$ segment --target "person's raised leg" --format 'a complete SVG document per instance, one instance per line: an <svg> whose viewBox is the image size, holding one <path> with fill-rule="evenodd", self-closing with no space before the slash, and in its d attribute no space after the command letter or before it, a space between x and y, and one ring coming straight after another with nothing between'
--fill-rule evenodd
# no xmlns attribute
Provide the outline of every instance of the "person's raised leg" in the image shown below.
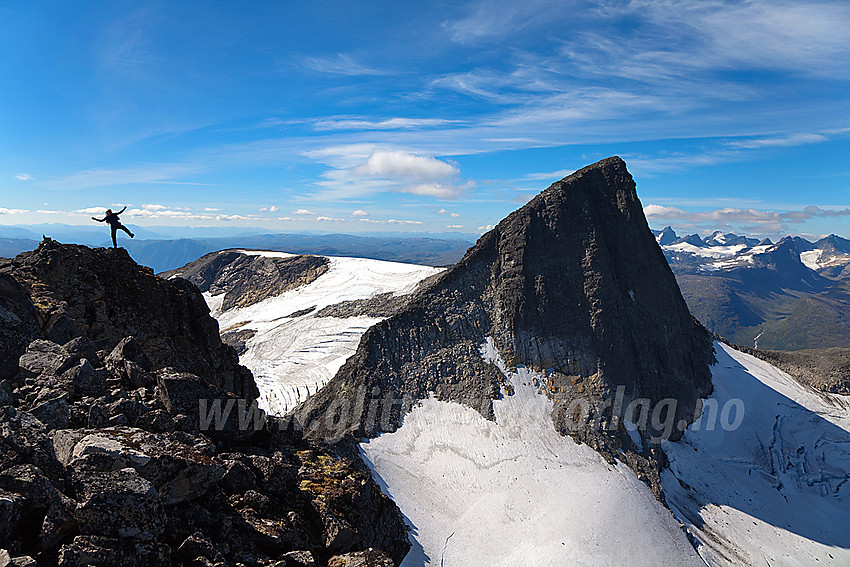
<svg viewBox="0 0 850 567"><path fill-rule="evenodd" d="M134 234L125 226L121 224L119 228L129 235L130 238L134 238Z"/></svg>

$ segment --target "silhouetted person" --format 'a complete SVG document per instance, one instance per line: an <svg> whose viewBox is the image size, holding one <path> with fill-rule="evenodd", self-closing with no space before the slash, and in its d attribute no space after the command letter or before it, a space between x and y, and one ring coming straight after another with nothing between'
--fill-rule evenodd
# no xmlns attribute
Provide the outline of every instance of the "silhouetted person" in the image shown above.
<svg viewBox="0 0 850 567"><path fill-rule="evenodd" d="M121 223L118 216L126 210L126 206L116 213L109 209L106 210L105 217L101 219L90 217L97 222L106 222L110 225L111 231L111 236L114 248L117 248L116 234L119 229L125 231L132 239L135 235Z"/></svg>

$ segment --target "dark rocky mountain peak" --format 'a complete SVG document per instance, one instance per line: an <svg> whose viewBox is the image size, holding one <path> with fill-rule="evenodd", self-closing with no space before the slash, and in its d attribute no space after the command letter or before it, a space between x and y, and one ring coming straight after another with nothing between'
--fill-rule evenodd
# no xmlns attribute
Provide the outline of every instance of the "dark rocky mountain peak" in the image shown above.
<svg viewBox="0 0 850 567"><path fill-rule="evenodd" d="M784 237L774 246L762 253L753 255L752 262L744 266L731 270L733 276L737 275L746 285L755 288L777 292L783 290L813 291L826 289L829 285L829 281L804 265L800 258L800 252L794 239L790 237Z"/></svg>
<svg viewBox="0 0 850 567"><path fill-rule="evenodd" d="M671 226L667 226L658 234L657 239L658 243L663 246L674 242L679 238Z"/></svg>
<svg viewBox="0 0 850 567"><path fill-rule="evenodd" d="M740 236L733 233L722 233L722 231L717 230L708 237L704 238L704 243L709 246L728 246L743 245L749 247L754 246L758 244L758 240L750 237Z"/></svg>
<svg viewBox="0 0 850 567"><path fill-rule="evenodd" d="M670 244L675 244L686 243L703 248L707 246L703 239L698 233L694 233L696 234L687 235L679 238Z"/></svg>
<svg viewBox="0 0 850 567"><path fill-rule="evenodd" d="M645 219L633 180L621 158L612 157L580 170L549 187L480 238L459 263L442 273L415 295L403 310L366 331L356 352L327 386L299 407L296 413L309 434L316 436L373 435L378 432L369 415L373 400L387 396L414 401L430 395L471 405L488 417L492 415L491 400L500 396L501 374L481 358L478 347L489 336L509 365L521 364L554 372L564 380L582 384L579 390L595 404L611 397L617 386L625 386L629 397L677 398L680 419L691 420L697 400L711 390L709 365L714 359L709 333L690 316L673 275ZM381 416L383 429L398 427L406 409L394 405L389 414ZM567 400L558 400L555 411L562 409Z"/></svg>
<svg viewBox="0 0 850 567"><path fill-rule="evenodd" d="M803 252L813 250L815 247L815 245L809 241L803 238L798 236L790 237L794 242L799 252Z"/></svg>
<svg viewBox="0 0 850 567"><path fill-rule="evenodd" d="M710 235L704 239L704 242L709 245L722 245L726 244L725 238L723 232L719 230L716 230Z"/></svg>
<svg viewBox="0 0 850 567"><path fill-rule="evenodd" d="M836 253L850 254L850 240L845 239L834 234L830 235L815 242L813 248Z"/></svg>

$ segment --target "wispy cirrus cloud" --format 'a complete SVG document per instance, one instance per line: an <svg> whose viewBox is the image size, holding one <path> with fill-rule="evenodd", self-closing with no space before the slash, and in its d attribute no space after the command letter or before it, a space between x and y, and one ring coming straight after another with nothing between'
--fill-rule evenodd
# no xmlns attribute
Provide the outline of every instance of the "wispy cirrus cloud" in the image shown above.
<svg viewBox="0 0 850 567"><path fill-rule="evenodd" d="M825 142L828 138L826 135L818 133L797 133L788 135L771 137L758 138L746 140L739 140L730 142L729 145L736 148L751 149L771 147L790 147Z"/></svg>
<svg viewBox="0 0 850 567"><path fill-rule="evenodd" d="M184 181L185 176L199 173L206 168L200 164L152 164L147 166L116 169L91 169L39 181L40 184L48 188L58 190L71 190L134 184L166 184L204 186L209 184Z"/></svg>
<svg viewBox="0 0 850 567"><path fill-rule="evenodd" d="M355 76L375 76L390 75L394 74L393 72L369 66L358 61L352 56L343 53L339 53L334 56L316 57L306 57L298 60L297 65L303 68L316 72L334 75Z"/></svg>
<svg viewBox="0 0 850 567"><path fill-rule="evenodd" d="M501 40L509 36L520 34L536 27L544 26L560 15L571 12L582 13L576 9L587 3L571 1L547 0L528 0L521 2L509 0L488 0L476 2L471 4L466 15L462 18L444 25L453 41L464 44L486 41Z"/></svg>
<svg viewBox="0 0 850 567"><path fill-rule="evenodd" d="M393 118L381 120L357 119L336 119L330 118L316 121L313 126L318 130L386 130L409 129L418 129L457 125L463 122L459 120L453 120L434 118Z"/></svg>

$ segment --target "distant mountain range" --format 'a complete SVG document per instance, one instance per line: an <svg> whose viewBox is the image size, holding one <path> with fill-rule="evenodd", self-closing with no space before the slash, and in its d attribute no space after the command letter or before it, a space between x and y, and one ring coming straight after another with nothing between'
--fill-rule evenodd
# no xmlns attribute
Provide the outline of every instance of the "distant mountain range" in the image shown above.
<svg viewBox="0 0 850 567"><path fill-rule="evenodd" d="M119 234L119 245L125 248L137 263L149 266L157 273L174 269L193 261L210 252L228 249L244 248L330 256L358 257L435 266L446 266L456 263L474 242L472 235L433 234L408 236L390 233L373 236L342 234L238 234L192 238L146 238L143 229L132 227L137 236L133 241ZM0 227L0 257L13 257L22 252L34 249L44 234L57 240L101 247L109 246L108 231L66 225L43 225L44 232L40 233L18 227Z"/></svg>
<svg viewBox="0 0 850 567"><path fill-rule="evenodd" d="M834 235L812 242L800 237L786 237L776 242L716 231L705 238L695 234L679 237L671 227L654 232L666 256L692 313L711 330L736 343L763 349L794 350L806 348L850 347L850 241Z"/></svg>
<svg viewBox="0 0 850 567"><path fill-rule="evenodd" d="M777 242L717 231L705 237L695 234L679 236L670 226L654 233L674 273L691 312L709 329L735 343L764 349L793 350L808 348L850 347L850 240L832 235L813 242L797 236L783 238ZM120 242L137 262L149 266L157 273L178 268L211 252L227 249L270 250L301 254L368 258L433 266L448 266L457 262L472 244L472 237L468 235L453 239L448 235L405 237L398 235L363 236L340 234L255 234L231 230L230 234L200 229L199 238L158 238L169 233L154 226L155 230L134 229L138 236L133 240L122 238ZM0 227L0 257L13 257L21 252L34 249L43 234L95 246L108 246L103 228L53 224L33 227Z"/></svg>

